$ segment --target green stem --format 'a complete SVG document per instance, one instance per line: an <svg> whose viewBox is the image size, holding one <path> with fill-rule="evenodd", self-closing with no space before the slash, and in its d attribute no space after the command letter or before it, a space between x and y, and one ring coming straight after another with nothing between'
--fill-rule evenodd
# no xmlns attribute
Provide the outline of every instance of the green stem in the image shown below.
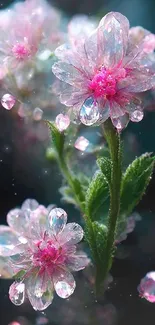
<svg viewBox="0 0 155 325"><path fill-rule="evenodd" d="M84 210L83 203L85 199L84 195L80 186L77 186L77 183L72 173L72 172L68 166L68 165L64 157L64 155L58 155L58 158L57 158L59 166L63 176L64 176L67 182L73 191L76 202L82 213L86 212ZM79 182L78 185L80 185Z"/></svg>
<svg viewBox="0 0 155 325"><path fill-rule="evenodd" d="M104 134L108 144L111 158L112 162L111 181L110 186L110 207L108 221L108 229L107 238L105 258L105 271L103 275L103 279L105 279L111 266L114 247L115 233L116 229L117 219L119 215L120 205L120 198L121 176L121 155L120 140L120 136L117 131L114 127L110 119L104 123Z"/></svg>

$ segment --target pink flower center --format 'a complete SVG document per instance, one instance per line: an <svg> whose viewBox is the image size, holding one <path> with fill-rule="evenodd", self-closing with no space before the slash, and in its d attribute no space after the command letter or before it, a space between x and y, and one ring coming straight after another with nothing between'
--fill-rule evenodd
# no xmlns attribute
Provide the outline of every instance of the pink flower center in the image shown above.
<svg viewBox="0 0 155 325"><path fill-rule="evenodd" d="M12 49L12 51L13 55L17 58L15 59L22 60L28 59L31 53L30 49L27 44L19 43L15 45L14 45Z"/></svg>
<svg viewBox="0 0 155 325"><path fill-rule="evenodd" d="M38 246L38 251L33 254L33 262L35 266L39 266L42 270L49 269L50 269L50 272L52 272L55 266L58 265L62 264L65 260L65 256L61 247L56 247L49 241L48 241L45 247L45 242L39 242L37 246ZM43 245L43 249L42 247Z"/></svg>
<svg viewBox="0 0 155 325"><path fill-rule="evenodd" d="M117 83L118 81L126 76L126 72L125 69L119 69L115 71L110 71L104 68L102 68L93 78L90 83L89 88L93 93L95 98L104 97L110 97L115 95L117 91Z"/></svg>

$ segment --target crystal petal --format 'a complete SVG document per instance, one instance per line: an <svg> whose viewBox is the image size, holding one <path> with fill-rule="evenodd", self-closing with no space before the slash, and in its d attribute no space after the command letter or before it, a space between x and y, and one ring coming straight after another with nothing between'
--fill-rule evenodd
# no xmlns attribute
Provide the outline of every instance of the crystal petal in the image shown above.
<svg viewBox="0 0 155 325"><path fill-rule="evenodd" d="M1 224L0 229L0 255L3 256L9 256L14 255L19 252L20 252L20 241L19 241L17 236L15 232L10 228L6 226L2 226Z"/></svg>
<svg viewBox="0 0 155 325"><path fill-rule="evenodd" d="M28 210L32 211L36 209L39 205L37 201L34 199L26 199L23 203L21 207L22 210Z"/></svg>
<svg viewBox="0 0 155 325"><path fill-rule="evenodd" d="M102 46L104 63L103 61L104 66L108 68L109 67L111 68L115 66L121 62L126 51L128 38L129 27L129 23L126 17L119 13L115 12L110 12L112 13L107 14L100 22L98 29L98 42L100 47L102 43Z"/></svg>
<svg viewBox="0 0 155 325"><path fill-rule="evenodd" d="M84 252L80 252L76 253L76 255L69 256L67 260L67 266L73 271L79 271L85 268L90 262L90 260Z"/></svg>
<svg viewBox="0 0 155 325"><path fill-rule="evenodd" d="M7 221L9 226L15 230L15 231L21 233L19 234L23 234L26 229L28 225L28 218L27 214L23 211L19 209L14 209L10 211L9 212L7 215Z"/></svg>
<svg viewBox="0 0 155 325"><path fill-rule="evenodd" d="M27 294L29 299L32 306L35 310L43 311L44 310L52 303L53 297L53 286L51 281L49 282L47 277L46 274L44 274L40 277L39 275L33 275L27 280L26 284Z"/></svg>
<svg viewBox="0 0 155 325"><path fill-rule="evenodd" d="M59 234L58 239L59 243L62 245L66 243L73 245L76 244L82 240L84 233L82 228L79 224L75 223L68 223L62 232Z"/></svg>
<svg viewBox="0 0 155 325"><path fill-rule="evenodd" d="M112 121L113 125L117 128L118 132L121 132L123 128L124 129L126 127L129 121L129 115L127 114L123 114L125 115L118 117L120 118L113 118Z"/></svg>

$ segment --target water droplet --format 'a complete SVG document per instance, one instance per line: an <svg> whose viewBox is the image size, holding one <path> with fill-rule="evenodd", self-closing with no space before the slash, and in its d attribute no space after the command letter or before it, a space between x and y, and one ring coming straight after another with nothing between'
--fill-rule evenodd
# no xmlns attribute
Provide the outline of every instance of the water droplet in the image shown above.
<svg viewBox="0 0 155 325"><path fill-rule="evenodd" d="M60 115L57 115L55 122L56 126L60 132L62 132L68 128L70 124L70 118L66 115L62 114L58 114Z"/></svg>
<svg viewBox="0 0 155 325"><path fill-rule="evenodd" d="M131 121L135 122L139 122L143 119L144 115L143 111L139 110L135 110L134 113L133 111L130 117Z"/></svg>
<svg viewBox="0 0 155 325"><path fill-rule="evenodd" d="M138 290L141 297L146 299L147 300L152 303L155 303L155 272L153 271L148 273L147 273L145 277L141 280L139 287L138 285Z"/></svg>
<svg viewBox="0 0 155 325"><path fill-rule="evenodd" d="M81 136L82 137L78 137L74 145L75 148L81 151L85 151L89 144L89 142L85 137Z"/></svg>
<svg viewBox="0 0 155 325"><path fill-rule="evenodd" d="M98 121L100 116L98 104L94 102L93 98L88 98L84 103L82 107L81 106L80 115L80 119L83 124L88 126L92 125Z"/></svg>
<svg viewBox="0 0 155 325"><path fill-rule="evenodd" d="M67 298L72 294L73 294L75 287L76 286L71 284L73 283L70 284L64 281L58 281L55 285L55 289L59 297L60 295L60 297L65 299Z"/></svg>
<svg viewBox="0 0 155 325"><path fill-rule="evenodd" d="M15 104L16 102L15 97L10 94L5 94L1 99L1 103L4 108L8 110L11 110Z"/></svg>
<svg viewBox="0 0 155 325"><path fill-rule="evenodd" d="M39 108L38 107L34 109L33 115L33 119L36 121L40 121L41 120L43 115L43 111Z"/></svg>
<svg viewBox="0 0 155 325"><path fill-rule="evenodd" d="M25 296L25 284L21 282L15 282L10 286L9 291L9 297L12 303L18 306L22 304L23 304Z"/></svg>
<svg viewBox="0 0 155 325"><path fill-rule="evenodd" d="M49 221L50 229L51 227L52 232L56 235L61 231L62 231L66 224L67 220L67 215L65 211L63 209L59 208L56 208L51 210L48 217Z"/></svg>

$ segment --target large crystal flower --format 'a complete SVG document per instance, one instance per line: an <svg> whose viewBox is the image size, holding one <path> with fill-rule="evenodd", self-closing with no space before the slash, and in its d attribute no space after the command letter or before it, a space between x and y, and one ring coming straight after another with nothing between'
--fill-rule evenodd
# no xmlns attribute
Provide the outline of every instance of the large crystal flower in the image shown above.
<svg viewBox="0 0 155 325"><path fill-rule="evenodd" d="M0 40L0 57L1 67L5 62L5 67L9 68L9 72L16 68L21 67L26 64L32 61L36 61L36 57L43 58L50 55L52 50L56 48L62 41L63 35L59 32L60 15L57 11L44 0L26 0L24 3L20 2L13 6L9 12L12 14L3 14L2 17ZM5 25L3 22L6 15L6 17L8 22Z"/></svg>
<svg viewBox="0 0 155 325"><path fill-rule="evenodd" d="M140 121L143 117L143 113L141 101L136 95L152 88L155 84L154 55L150 57L150 51L154 49L152 34L144 30L136 39L135 34L135 30L129 31L129 23L126 17L116 12L111 12L104 17L100 22L98 28L86 38L84 42L79 42L76 47L63 45L56 49L55 54L60 60L53 65L52 71L61 81L57 86L56 92L60 95L60 101L67 106L72 108L72 112L75 119L86 125L98 124L110 117L114 125L120 130L125 127L129 119L135 122Z"/></svg>
<svg viewBox="0 0 155 325"><path fill-rule="evenodd" d="M12 302L16 305L21 305L24 301L26 295L29 298L30 302L35 310L44 310L52 303L54 291L62 298L68 298L74 292L76 284L71 271L78 271L84 269L89 262L89 260L84 252L76 252L76 245L83 237L83 231L80 225L73 223L67 223L67 215L65 211L59 208L53 208L50 205L47 209L40 205L34 200L26 200L20 209L15 209L10 211L7 216L9 226L0 226L0 252L1 256L8 256L8 262L16 277L16 281L10 286L9 295Z"/></svg>

